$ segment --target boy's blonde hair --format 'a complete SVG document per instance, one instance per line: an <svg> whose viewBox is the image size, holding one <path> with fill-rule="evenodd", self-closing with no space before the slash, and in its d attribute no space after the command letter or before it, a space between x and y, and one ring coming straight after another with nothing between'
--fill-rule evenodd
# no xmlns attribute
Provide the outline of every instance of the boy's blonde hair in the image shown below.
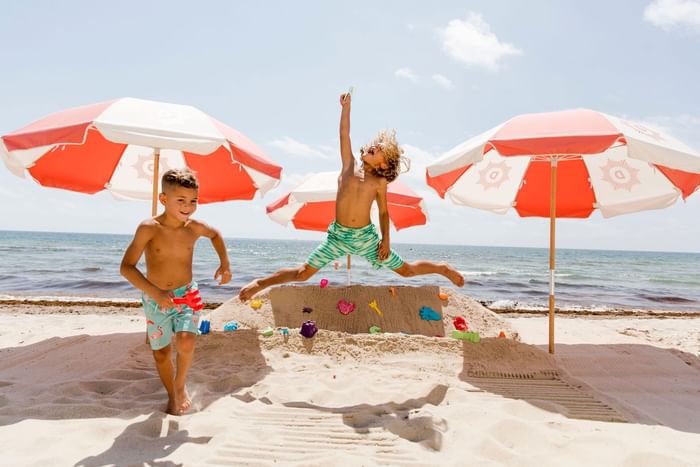
<svg viewBox="0 0 700 467"><path fill-rule="evenodd" d="M399 145L396 136L396 129L386 130L381 131L368 143L360 148L360 154L363 155L373 146L379 147L384 155L387 169L378 168L373 170L376 175L383 177L389 182L394 181L400 173L410 170L410 160L401 154L405 152ZM405 170L400 170L403 163Z"/></svg>
<svg viewBox="0 0 700 467"><path fill-rule="evenodd" d="M163 175L161 181L161 186L163 191L179 186L184 188L197 189L200 187L196 175L188 168L179 168L177 169L171 169L166 171Z"/></svg>

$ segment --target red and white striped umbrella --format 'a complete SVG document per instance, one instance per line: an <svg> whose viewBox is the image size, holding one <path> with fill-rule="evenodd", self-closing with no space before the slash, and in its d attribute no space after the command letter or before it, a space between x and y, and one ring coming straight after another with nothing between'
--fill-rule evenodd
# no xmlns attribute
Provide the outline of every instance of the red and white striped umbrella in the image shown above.
<svg viewBox="0 0 700 467"><path fill-rule="evenodd" d="M443 198L446 194L454 203L502 213L512 208L522 217L533 216L550 218L550 352L553 352L555 217L586 218L596 209L605 217L651 209L668 207L681 197L685 199L700 187L700 154L677 140L645 125L586 109L556 112L520 115L455 147L426 168L427 183Z"/></svg>
<svg viewBox="0 0 700 467"><path fill-rule="evenodd" d="M52 114L1 138L0 155L7 168L20 177L25 171L41 185L92 194L107 189L118 199L153 199L153 210L160 177L166 169L188 167L197 174L200 182L199 201L205 203L237 199L252 199L258 190L263 194L280 183L281 167L273 162L246 136L193 107L131 98L121 99L75 108Z"/></svg>
<svg viewBox="0 0 700 467"><path fill-rule="evenodd" d="M427 168L427 183L443 197L447 194L454 203L502 213L513 207L521 217L533 216L550 217L550 161L557 161L556 217L588 217L596 208L605 217L644 210L668 207L680 197L686 198L700 187L700 155L682 143L648 126L585 109L556 112L520 115L493 129L472 138L451 150Z"/></svg>
<svg viewBox="0 0 700 467"><path fill-rule="evenodd" d="M266 207L266 211L273 220L283 225L287 225L291 221L296 228L304 230L326 231L329 225L335 218L335 204L338 182L338 172L325 172L312 175L297 187ZM407 227L427 224L428 217L424 207L422 198L412 190L398 181L394 181L388 185L387 201L390 220L397 231Z"/></svg>

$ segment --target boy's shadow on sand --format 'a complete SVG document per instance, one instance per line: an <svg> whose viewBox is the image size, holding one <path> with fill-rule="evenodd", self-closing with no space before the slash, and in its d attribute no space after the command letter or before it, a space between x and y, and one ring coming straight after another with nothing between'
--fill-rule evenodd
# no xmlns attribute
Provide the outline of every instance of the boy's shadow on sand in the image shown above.
<svg viewBox="0 0 700 467"><path fill-rule="evenodd" d="M311 409L324 413L341 414L344 424L352 428L358 433L369 433L371 428L380 427L406 440L419 443L434 450L440 451L442 444L442 435L447 429L446 422L440 418L435 418L429 413L422 413L421 409L428 404L436 406L441 404L445 397L448 387L444 385L437 385L428 394L423 397L411 399L398 403L394 401L376 405L362 404L352 406L329 408L316 405L305 402L295 402L283 403L285 407Z"/></svg>
<svg viewBox="0 0 700 467"><path fill-rule="evenodd" d="M637 344L556 344L555 358L560 371L554 373L545 371L538 374L476 375L471 371L467 343L465 343L464 368L459 378L480 389L512 399L524 400L542 409L561 414L570 418L667 426L676 430L694 433L700 433L700 363L698 356L674 349L665 349L649 345ZM538 346L543 352L547 352L547 346Z"/></svg>
<svg viewBox="0 0 700 467"><path fill-rule="evenodd" d="M178 422L173 419L169 420L167 433L164 437L160 435L163 421L167 416L162 413L154 413L149 417L142 421L131 424L115 439L113 444L104 452L95 456L88 457L77 462L75 467L94 467L108 465L137 465L160 466L172 466L183 465L167 461L156 461L155 459L166 457L185 443L207 444L212 437L201 437L195 438L188 436L187 430L179 430Z"/></svg>
<svg viewBox="0 0 700 467"><path fill-rule="evenodd" d="M0 426L13 424L26 419L48 419L52 420L109 417L130 418L166 409L167 396L158 376L150 348L144 342L144 333L118 333L98 336L86 335L50 339L22 347L0 349ZM256 330L241 330L234 333L215 333L198 337L193 363L188 375L187 387L193 402L193 410L198 411L243 387L251 386L265 377L271 370L262 355Z"/></svg>

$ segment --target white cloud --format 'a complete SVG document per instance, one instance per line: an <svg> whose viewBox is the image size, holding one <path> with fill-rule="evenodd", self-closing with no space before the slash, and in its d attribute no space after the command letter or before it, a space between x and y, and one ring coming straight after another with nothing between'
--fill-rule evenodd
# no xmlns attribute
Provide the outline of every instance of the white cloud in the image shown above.
<svg viewBox="0 0 700 467"><path fill-rule="evenodd" d="M519 55L523 52L512 44L500 41L496 35L491 32L489 24L485 22L480 14L470 12L469 17L465 20L454 19L449 21L448 25L443 29L439 30L443 43L443 50L452 58L458 61L471 66L479 66L494 71L499 69L499 61L509 55Z"/></svg>
<svg viewBox="0 0 700 467"><path fill-rule="evenodd" d="M649 22L663 29L668 30L680 26L684 26L700 28L700 1L696 0L655 0L644 9L644 19Z"/></svg>
<svg viewBox="0 0 700 467"><path fill-rule="evenodd" d="M647 117L638 121L643 124L649 124L650 127L655 128L676 138L696 151L700 151L700 117L688 114L680 114L678 115L660 115Z"/></svg>
<svg viewBox="0 0 700 467"><path fill-rule="evenodd" d="M419 81L419 77L415 74L413 70L410 68L404 67L406 68L401 68L397 69L394 73L395 76L406 79L414 83L416 83Z"/></svg>
<svg viewBox="0 0 700 467"><path fill-rule="evenodd" d="M402 175L404 176L420 182L424 185L425 183L425 175L426 167L436 159L437 155L430 152L409 144L401 144L405 152L404 154L411 162L410 171Z"/></svg>
<svg viewBox="0 0 700 467"><path fill-rule="evenodd" d="M333 156L326 145L318 149L285 136L279 139L269 142L269 145L276 147L290 154L307 158L312 158L329 159Z"/></svg>
<svg viewBox="0 0 700 467"><path fill-rule="evenodd" d="M448 90L453 88L454 86L451 80L444 76L440 74L433 74L432 77L433 81L443 88Z"/></svg>

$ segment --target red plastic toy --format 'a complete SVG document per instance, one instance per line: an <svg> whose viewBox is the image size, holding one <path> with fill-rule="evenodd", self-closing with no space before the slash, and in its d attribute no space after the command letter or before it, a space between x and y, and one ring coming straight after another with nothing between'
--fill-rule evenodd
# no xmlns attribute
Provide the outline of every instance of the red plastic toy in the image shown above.
<svg viewBox="0 0 700 467"><path fill-rule="evenodd" d="M464 318L460 316L454 318L453 323L454 326L456 330L463 331L468 331L468 326Z"/></svg>
<svg viewBox="0 0 700 467"><path fill-rule="evenodd" d="M180 305L187 305L195 312L201 311L204 307L200 293L198 289L191 289L187 291L183 297L175 297L172 299L175 304Z"/></svg>

